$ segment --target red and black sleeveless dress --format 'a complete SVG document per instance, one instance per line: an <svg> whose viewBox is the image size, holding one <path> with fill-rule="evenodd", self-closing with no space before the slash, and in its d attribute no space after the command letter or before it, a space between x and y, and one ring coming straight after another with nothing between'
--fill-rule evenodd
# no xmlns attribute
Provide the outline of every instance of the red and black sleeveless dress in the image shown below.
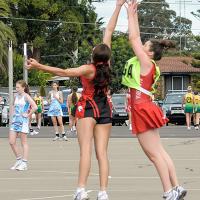
<svg viewBox="0 0 200 200"><path fill-rule="evenodd" d="M93 82L95 76L91 79L86 78L86 77L83 76L79 78L81 78L81 82L83 87L82 95L77 104L76 109L76 116L78 119L90 117L95 119L98 125L99 124L105 124L112 123L112 115L111 102L108 100L106 92L105 93L105 94L98 95L96 94ZM94 67L94 68L96 72L96 69L94 65L90 65Z"/></svg>
<svg viewBox="0 0 200 200"><path fill-rule="evenodd" d="M149 130L159 128L166 124L168 120L164 115L161 109L154 103L152 101L151 97L137 90L132 88L131 91L131 103L132 123L132 130L133 134L138 134L143 133ZM153 66L150 72L145 76L140 75L140 79L141 87L149 91L151 91L152 87L152 85L154 82L155 66Z"/></svg>

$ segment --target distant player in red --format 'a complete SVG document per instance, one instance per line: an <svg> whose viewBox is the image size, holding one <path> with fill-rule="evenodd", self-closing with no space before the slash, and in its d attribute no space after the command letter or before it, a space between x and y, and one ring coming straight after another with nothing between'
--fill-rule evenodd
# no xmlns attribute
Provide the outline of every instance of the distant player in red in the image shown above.
<svg viewBox="0 0 200 200"><path fill-rule="evenodd" d="M78 187L74 196L74 200L84 200L88 199L88 195L85 189L91 165L91 155L93 140L95 145L96 155L99 164L100 182L100 190L97 196L97 200L108 200L108 196L106 191L108 183L109 169L109 164L107 152L109 138L112 125L112 111L107 97L108 87L111 81L111 75L110 64L111 52L110 48L112 35L116 26L117 20L122 6L126 0L117 0L116 7L114 12L106 28L103 41L103 44L98 45L93 49L92 56L92 60L91 64L84 65L77 68L63 69L46 66L39 63L35 59L30 59L28 62L27 68L34 68L48 72L59 76L70 77L80 77L83 88L82 96L81 97L77 104L76 117L78 118L77 125L77 131L80 148L79 178L78 183Z"/></svg>
<svg viewBox="0 0 200 200"><path fill-rule="evenodd" d="M143 46L141 41L138 21L137 6L136 0L127 4L127 8L129 24L129 39L136 56L130 59L127 63L124 70L122 83L127 86L131 87L131 100L132 122L133 133L136 134L140 144L144 152L153 163L160 177L163 186L164 192L163 198L166 200L182 200L185 196L187 192L183 187L179 186L173 161L165 150L161 142L159 134L159 128L166 124L167 120L158 106L152 102L152 94L151 92L155 85L155 84L159 77L160 71L154 60L160 60L162 56L162 52L165 47L175 46L171 41L165 41L149 40Z"/></svg>

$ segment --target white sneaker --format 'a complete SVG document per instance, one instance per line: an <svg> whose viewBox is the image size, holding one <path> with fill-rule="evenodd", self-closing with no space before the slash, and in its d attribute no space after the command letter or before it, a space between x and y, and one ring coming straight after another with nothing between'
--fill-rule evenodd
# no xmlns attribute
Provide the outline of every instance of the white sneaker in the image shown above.
<svg viewBox="0 0 200 200"><path fill-rule="evenodd" d="M20 165L15 169L19 171L24 171L28 169L27 164L27 163L22 161Z"/></svg>
<svg viewBox="0 0 200 200"><path fill-rule="evenodd" d="M20 160L17 160L14 165L9 169L13 170L17 170L16 169L22 162L21 158Z"/></svg>
<svg viewBox="0 0 200 200"><path fill-rule="evenodd" d="M74 200L88 200L89 199L88 194L83 188L82 190L78 191L77 190L74 196Z"/></svg>
<svg viewBox="0 0 200 200"><path fill-rule="evenodd" d="M197 126L195 126L195 130L199 130L199 127Z"/></svg>
<svg viewBox="0 0 200 200"><path fill-rule="evenodd" d="M60 139L60 137L56 136L53 138L53 141L56 141Z"/></svg>
<svg viewBox="0 0 200 200"><path fill-rule="evenodd" d="M183 200L184 198L187 194L187 190L185 190L182 186L178 186L173 189L178 192L179 198L179 200Z"/></svg>
<svg viewBox="0 0 200 200"><path fill-rule="evenodd" d="M39 134L39 131L34 130L30 135L35 135Z"/></svg>
<svg viewBox="0 0 200 200"><path fill-rule="evenodd" d="M74 125L72 128L72 131L76 131L76 127Z"/></svg>
<svg viewBox="0 0 200 200"><path fill-rule="evenodd" d="M132 125L130 123L129 128L129 130L132 131Z"/></svg>
<svg viewBox="0 0 200 200"><path fill-rule="evenodd" d="M65 141L68 141L68 139L66 135L63 137L61 138Z"/></svg>
<svg viewBox="0 0 200 200"><path fill-rule="evenodd" d="M187 130L191 130L191 127L187 127Z"/></svg>
<svg viewBox="0 0 200 200"><path fill-rule="evenodd" d="M106 191L101 192L103 191L101 191L98 193L97 200L109 200L108 196L106 192Z"/></svg>
<svg viewBox="0 0 200 200"><path fill-rule="evenodd" d="M129 126L129 120L126 120L125 122L126 126Z"/></svg>
<svg viewBox="0 0 200 200"><path fill-rule="evenodd" d="M179 200L179 195L177 191L173 189L171 191L167 192L164 193L163 198L166 200Z"/></svg>

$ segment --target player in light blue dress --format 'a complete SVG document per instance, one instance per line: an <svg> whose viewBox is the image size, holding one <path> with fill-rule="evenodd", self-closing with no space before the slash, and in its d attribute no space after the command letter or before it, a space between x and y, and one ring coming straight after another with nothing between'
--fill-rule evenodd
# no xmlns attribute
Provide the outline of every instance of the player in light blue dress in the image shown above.
<svg viewBox="0 0 200 200"><path fill-rule="evenodd" d="M52 122L54 127L55 133L55 137L53 138L53 142L54 141L61 139L65 141L67 141L68 140L65 133L63 123L62 117L63 115L61 104L63 103L63 95L61 91L59 91L59 86L58 82L53 82L52 85L52 89L54 89L49 92L48 99L50 104L48 112L48 116L51 117ZM63 135L60 138L58 130L57 121L59 124L60 133Z"/></svg>
<svg viewBox="0 0 200 200"><path fill-rule="evenodd" d="M12 131L19 133L29 133L29 119L30 118L24 117L24 113L28 114L29 109L30 107L30 103L25 99L25 95L21 95L17 94L15 97L14 108L14 112L12 122L10 129Z"/></svg>
<svg viewBox="0 0 200 200"><path fill-rule="evenodd" d="M50 94L50 103L51 101L50 106L48 112L48 116L52 117L56 117L63 116L63 114L61 104L59 101L59 99L61 96L62 95L60 91L51 91Z"/></svg>
<svg viewBox="0 0 200 200"><path fill-rule="evenodd" d="M11 170L18 170L20 171L27 170L27 166L28 152L29 147L27 143L27 135L29 132L29 119L32 114L37 110L37 106L32 98L29 96L28 87L25 81L21 80L16 83L16 89L17 93L14 99L14 102L13 109L11 109L12 115L12 121L10 127L9 138L9 142L14 154L15 155L17 160L15 164L11 167ZM23 154L21 154L19 149L16 143L16 139L20 135L23 152Z"/></svg>

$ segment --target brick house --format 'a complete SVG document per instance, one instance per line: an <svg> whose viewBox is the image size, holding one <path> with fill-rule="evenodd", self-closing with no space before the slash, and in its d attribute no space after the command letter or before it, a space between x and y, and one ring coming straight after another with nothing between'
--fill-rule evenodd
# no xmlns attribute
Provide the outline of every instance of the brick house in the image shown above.
<svg viewBox="0 0 200 200"><path fill-rule="evenodd" d="M190 64L192 59L191 57L164 57L159 61L157 63L160 68L161 74L160 83L158 91L161 94L159 94L163 99L165 95L169 90L175 91L178 90L186 90L188 85L191 85L192 81L192 75L199 73L200 75L200 68L195 68Z"/></svg>

